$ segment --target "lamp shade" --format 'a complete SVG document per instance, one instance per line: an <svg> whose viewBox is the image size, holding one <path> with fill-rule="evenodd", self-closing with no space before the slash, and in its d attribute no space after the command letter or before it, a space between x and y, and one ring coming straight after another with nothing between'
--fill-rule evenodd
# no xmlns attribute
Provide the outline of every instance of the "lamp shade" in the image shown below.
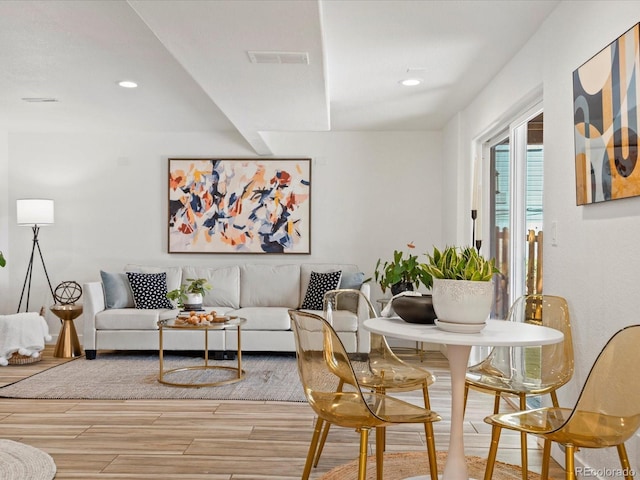
<svg viewBox="0 0 640 480"><path fill-rule="evenodd" d="M25 226L41 225L54 224L54 201L50 199L17 199L17 224Z"/></svg>

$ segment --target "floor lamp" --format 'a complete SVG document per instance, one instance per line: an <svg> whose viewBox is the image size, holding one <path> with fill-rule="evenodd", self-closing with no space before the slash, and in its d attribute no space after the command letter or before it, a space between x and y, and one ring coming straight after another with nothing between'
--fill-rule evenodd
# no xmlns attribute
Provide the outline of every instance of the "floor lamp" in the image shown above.
<svg viewBox="0 0 640 480"><path fill-rule="evenodd" d="M26 301L25 312L28 312L34 259L35 253L37 249L52 296L55 298L54 294L41 251L38 238L40 226L50 225L54 223L54 201L50 199L17 199L17 222L19 226L30 226L33 232L32 247L30 258L17 311L19 314L26 288Z"/></svg>

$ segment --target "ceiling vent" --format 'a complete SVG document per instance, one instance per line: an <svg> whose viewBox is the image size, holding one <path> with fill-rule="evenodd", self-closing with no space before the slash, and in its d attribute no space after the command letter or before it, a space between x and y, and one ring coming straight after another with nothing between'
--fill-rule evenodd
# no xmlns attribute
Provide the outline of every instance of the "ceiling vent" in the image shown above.
<svg viewBox="0 0 640 480"><path fill-rule="evenodd" d="M49 97L26 97L21 99L23 100L23 101L31 103L47 103L58 102L58 99Z"/></svg>
<svg viewBox="0 0 640 480"><path fill-rule="evenodd" d="M309 64L309 56L308 52L289 52L267 51L247 51L251 63L258 64Z"/></svg>

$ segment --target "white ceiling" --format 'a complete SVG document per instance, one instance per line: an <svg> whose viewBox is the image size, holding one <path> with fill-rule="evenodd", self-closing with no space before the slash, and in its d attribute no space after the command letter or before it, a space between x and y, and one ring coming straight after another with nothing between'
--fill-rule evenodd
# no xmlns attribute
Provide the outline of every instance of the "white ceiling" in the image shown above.
<svg viewBox="0 0 640 480"><path fill-rule="evenodd" d="M450 117L466 105L529 39L560 0L515 1L397 0L162 0L22 1L4 0L0 2L0 129L13 132L24 131L238 131L259 155L272 153L262 134L271 131L386 130L440 130ZM251 64L247 51L307 52L309 64ZM418 87L402 87L398 81L409 76L425 79ZM136 80L138 89L123 89L116 84L122 79ZM28 103L22 98L53 97L58 102Z"/></svg>

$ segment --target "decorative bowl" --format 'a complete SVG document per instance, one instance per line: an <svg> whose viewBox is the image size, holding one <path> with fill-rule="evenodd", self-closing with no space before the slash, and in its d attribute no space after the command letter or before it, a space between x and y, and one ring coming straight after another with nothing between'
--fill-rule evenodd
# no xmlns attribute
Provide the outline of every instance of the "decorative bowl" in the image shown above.
<svg viewBox="0 0 640 480"><path fill-rule="evenodd" d="M398 316L408 323L433 324L436 316L432 301L432 295L428 294L423 294L420 296L400 296L393 299L392 304L392 308Z"/></svg>

